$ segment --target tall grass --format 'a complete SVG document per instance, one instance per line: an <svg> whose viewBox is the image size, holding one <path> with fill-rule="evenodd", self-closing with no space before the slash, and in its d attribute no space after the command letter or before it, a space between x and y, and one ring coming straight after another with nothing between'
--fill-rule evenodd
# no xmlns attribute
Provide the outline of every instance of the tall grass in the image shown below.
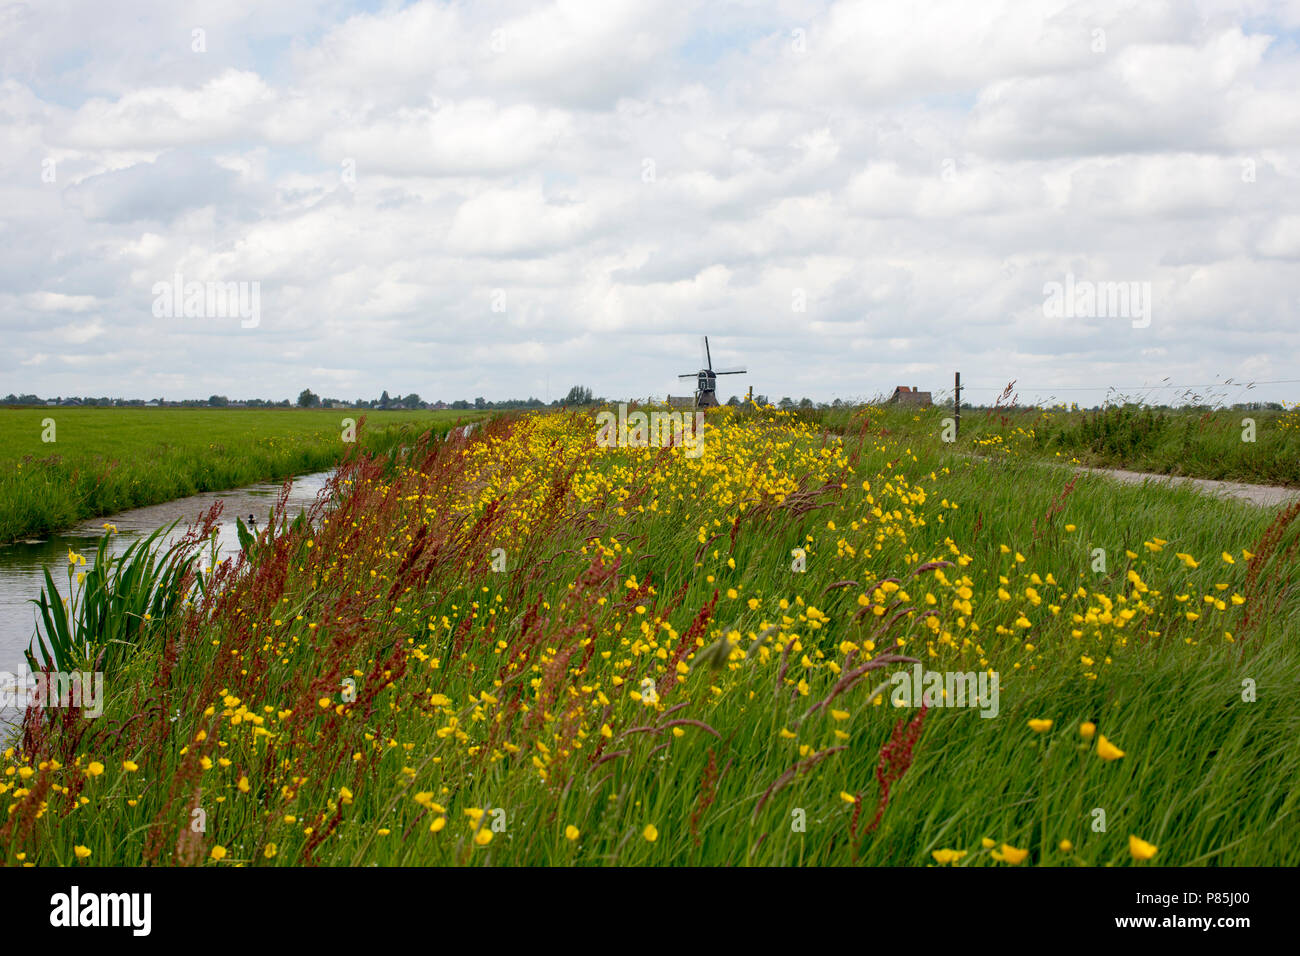
<svg viewBox="0 0 1300 956"><path fill-rule="evenodd" d="M1158 846L1154 863L1296 865L1300 706L1294 688L1300 608L1290 597L1300 549L1298 509L1278 514L1159 487L1123 487L1089 476L1072 481L1015 454L975 458L912 422L859 412L837 437L789 415L711 412L713 444L697 461L673 449L597 449L590 416L556 415L494 421L472 440L419 444L405 465L351 460L335 478L336 505L264 533L254 555L218 567L197 605L147 640L114 679L102 723L34 713L7 765L29 777L0 836L6 860L104 864L490 864L921 865L951 858L955 865L1131 865L1130 835ZM966 707L894 707L887 681L914 660L935 671L998 671L1002 690L996 719ZM55 785L91 801L75 810ZM208 814L204 833L189 826L197 808Z"/></svg>
<svg viewBox="0 0 1300 956"><path fill-rule="evenodd" d="M1110 406L1096 411L1024 408L963 409L958 448L985 454L1010 454L1167 475L1300 487L1300 411L1258 411L1159 409L1131 404ZM884 406L876 409L881 429L890 434L928 436L942 429L942 419L953 416L952 408L941 406L924 409ZM805 416L835 431L842 431L854 417L853 408L804 412Z"/></svg>

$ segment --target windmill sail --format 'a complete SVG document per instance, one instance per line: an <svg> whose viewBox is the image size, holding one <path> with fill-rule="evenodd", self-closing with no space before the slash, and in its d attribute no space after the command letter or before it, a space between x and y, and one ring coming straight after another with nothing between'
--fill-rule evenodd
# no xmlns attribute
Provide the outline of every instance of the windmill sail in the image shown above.
<svg viewBox="0 0 1300 956"><path fill-rule="evenodd" d="M732 368L715 371L712 366L711 357L707 336L701 336L701 368L696 372L679 374L678 378L697 378L695 401L696 407L719 405L716 395L716 375L746 374L747 370L743 368Z"/></svg>

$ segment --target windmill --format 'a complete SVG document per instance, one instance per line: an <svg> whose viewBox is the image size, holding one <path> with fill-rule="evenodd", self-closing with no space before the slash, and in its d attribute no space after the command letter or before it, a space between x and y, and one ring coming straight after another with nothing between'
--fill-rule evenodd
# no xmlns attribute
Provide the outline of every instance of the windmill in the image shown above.
<svg viewBox="0 0 1300 956"><path fill-rule="evenodd" d="M713 370L711 362L711 358L706 335L702 339L702 356L703 366L698 372L680 374L678 378L697 378L697 388L695 394L695 407L717 406L719 404L716 397L716 379L717 375L746 374L746 369L739 369Z"/></svg>

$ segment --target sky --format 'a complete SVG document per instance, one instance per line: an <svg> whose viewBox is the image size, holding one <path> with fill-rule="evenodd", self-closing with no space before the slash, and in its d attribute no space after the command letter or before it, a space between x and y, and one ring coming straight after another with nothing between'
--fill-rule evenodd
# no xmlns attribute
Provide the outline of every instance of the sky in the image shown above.
<svg viewBox="0 0 1300 956"><path fill-rule="evenodd" d="M0 0L0 394L293 399L303 387L339 399L417 392L423 399L562 397L576 383L612 399L689 393L706 334L715 366L748 369L721 381L720 393L856 400L908 385L944 393L960 370L970 402L991 402L1009 381L1022 401L1098 403L1109 394L1175 402L1190 394L1221 401L1300 399L1300 0L813 2L809 0L450 2Z"/></svg>

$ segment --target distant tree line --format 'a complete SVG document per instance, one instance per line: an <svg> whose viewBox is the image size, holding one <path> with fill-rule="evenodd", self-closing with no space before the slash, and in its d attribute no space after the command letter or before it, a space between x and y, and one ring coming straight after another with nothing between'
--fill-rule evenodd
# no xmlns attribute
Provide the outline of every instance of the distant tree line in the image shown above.
<svg viewBox="0 0 1300 956"><path fill-rule="evenodd" d="M358 398L352 401L320 396L310 389L304 389L297 397L296 406L302 408L343 408L389 410L499 410L591 405L606 403L606 398L596 396L589 387L574 385L565 396L548 403L534 397L491 402L479 396L471 400L425 401L416 393L392 397L386 389L378 399ZM59 396L44 398L30 393L19 395L11 393L0 400L0 405L55 406L183 407L192 408L294 408L290 400L232 399L223 395L212 395L207 399L167 400L161 397L153 399ZM1144 406L1155 410L1212 412L1215 407L1226 407L1236 411L1286 411L1284 404L1270 401L1237 403L1230 406L1152 404ZM795 399L785 395L774 404L780 409L831 409L862 404L836 399L829 403L814 401L806 397ZM1037 406L990 406L962 401L962 408L974 410L998 407L1004 410ZM725 404L735 407L745 404L745 400L733 394ZM754 395L754 401L761 406L769 404L768 395ZM1072 404L1072 411L1097 411L1100 406L1084 407ZM935 406L951 405L940 399Z"/></svg>
<svg viewBox="0 0 1300 956"><path fill-rule="evenodd" d="M225 395L212 395L205 399L168 400L162 397L148 399L128 398L56 396L47 399L31 393L17 395L12 393L0 400L0 405L116 406L131 407L260 408L342 408L389 410L469 410L524 409L600 403L605 400L594 396L590 388L575 385L567 394L548 403L534 397L489 401L480 396L470 400L460 399L449 402L440 400L426 401L416 393L392 396L386 389L377 399L358 398L351 401L330 397L322 397L309 388L301 390L296 400L233 399Z"/></svg>
<svg viewBox="0 0 1300 956"><path fill-rule="evenodd" d="M480 395L472 400L459 399L448 403L442 400L425 401L416 393L392 396L385 389L378 399L358 398L351 402L332 398L322 398L309 389L305 389L298 395L297 406L305 408L328 407L343 407L384 410L440 409L463 410L521 409L548 407L546 402L534 397L489 401ZM553 400L549 406L556 407L567 404L589 404L603 399L593 398L591 389L574 385L565 398Z"/></svg>

